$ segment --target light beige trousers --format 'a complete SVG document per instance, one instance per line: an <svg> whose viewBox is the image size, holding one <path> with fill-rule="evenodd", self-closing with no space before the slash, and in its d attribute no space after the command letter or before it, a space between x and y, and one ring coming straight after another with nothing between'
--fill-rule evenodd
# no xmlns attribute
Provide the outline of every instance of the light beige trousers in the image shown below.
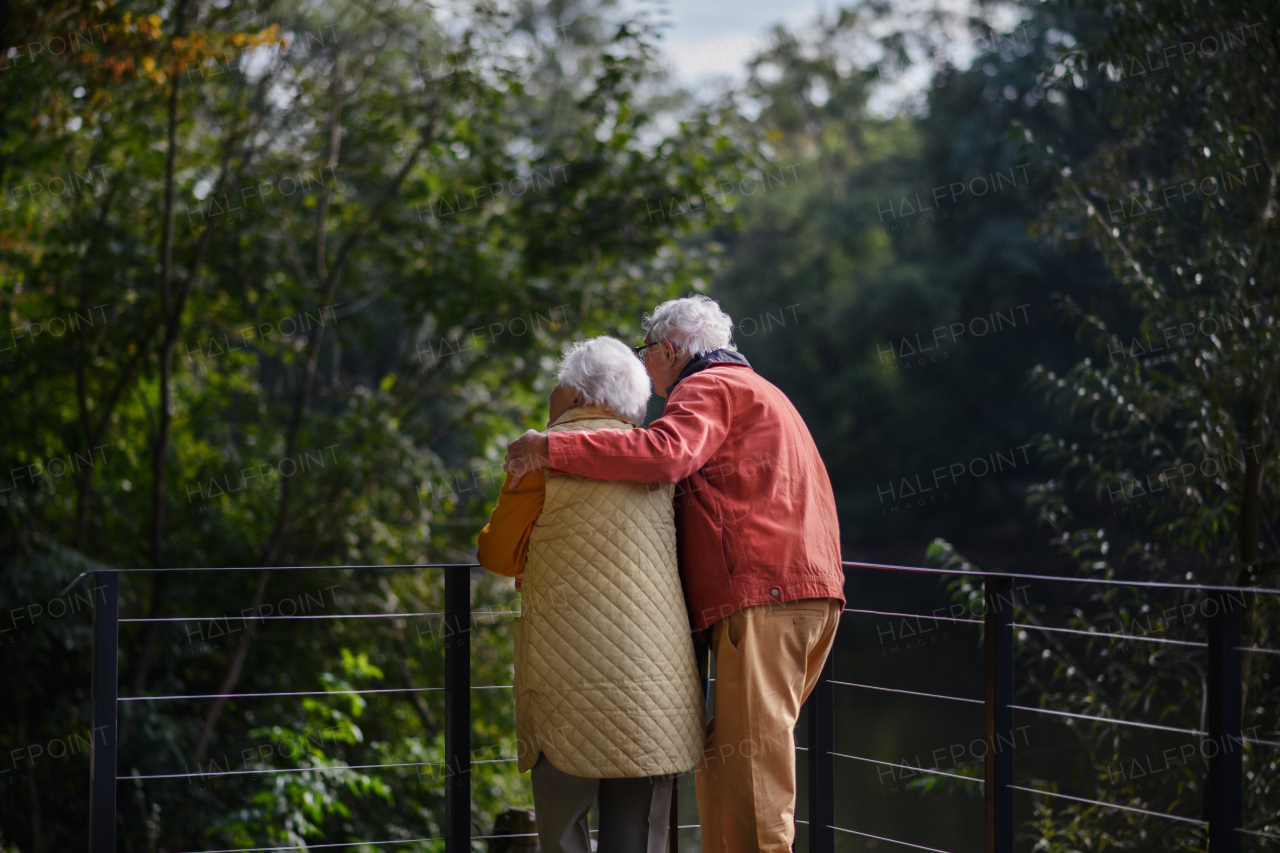
<svg viewBox="0 0 1280 853"><path fill-rule="evenodd" d="M716 662L712 719L708 723L705 750L695 772L695 785L700 818L703 853L789 853L793 839L796 792L794 729L803 703L814 687L835 639L842 609L838 600L821 598L744 608L712 626L712 649Z"/></svg>

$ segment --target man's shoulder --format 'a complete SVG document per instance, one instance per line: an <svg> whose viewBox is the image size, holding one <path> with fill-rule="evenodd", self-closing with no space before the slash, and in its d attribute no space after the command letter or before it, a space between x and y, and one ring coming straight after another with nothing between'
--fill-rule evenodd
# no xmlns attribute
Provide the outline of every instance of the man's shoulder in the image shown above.
<svg viewBox="0 0 1280 853"><path fill-rule="evenodd" d="M682 390L688 399L718 395L724 396L731 411L752 413L751 423L739 424L743 428L755 429L775 423L786 425L795 422L803 423L803 419L785 393L779 388L746 365L726 363L713 365L683 380L671 394L671 401L678 401Z"/></svg>
<svg viewBox="0 0 1280 853"><path fill-rule="evenodd" d="M725 393L736 398L781 394L779 389L747 365L732 363L721 363L712 365L682 380L672 392L671 397L676 399L683 389L685 394Z"/></svg>
<svg viewBox="0 0 1280 853"><path fill-rule="evenodd" d="M710 365L682 379L671 392L673 397L681 392L702 391L717 387L726 389L736 386L757 383L769 384L748 365L728 362Z"/></svg>

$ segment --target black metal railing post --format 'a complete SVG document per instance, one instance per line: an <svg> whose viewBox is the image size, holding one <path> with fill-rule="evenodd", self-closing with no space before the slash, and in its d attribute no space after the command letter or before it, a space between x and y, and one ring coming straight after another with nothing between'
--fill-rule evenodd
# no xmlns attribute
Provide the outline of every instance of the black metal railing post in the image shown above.
<svg viewBox="0 0 1280 853"><path fill-rule="evenodd" d="M827 657L817 682L808 700L808 786L809 796L808 821L809 853L833 853L834 849L834 736L834 687L831 683L834 669L834 646Z"/></svg>
<svg viewBox="0 0 1280 853"><path fill-rule="evenodd" d="M694 636L693 643L699 678L703 689L704 703L704 711L707 704L710 683L711 629L707 628ZM679 853L679 828L680 824L679 793L680 788L679 777L673 778L668 835L668 853Z"/></svg>
<svg viewBox="0 0 1280 853"><path fill-rule="evenodd" d="M470 570L466 568L445 568L444 596L445 600L444 632L445 636L444 670L445 686L445 762L446 766L445 819L446 853L471 853L471 719L470 708L471 690L470 667Z"/></svg>
<svg viewBox="0 0 1280 853"><path fill-rule="evenodd" d="M119 572L103 571L93 576L91 707L90 786L90 853L115 853L116 835L117 731L118 680L119 588Z"/></svg>
<svg viewBox="0 0 1280 853"><path fill-rule="evenodd" d="M985 760L985 853L1012 853L1014 834L1013 805L1013 763L1014 755L1013 686L1014 666L1012 625L1014 605L1012 580L1006 577L987 576L984 581L985 607L984 630L986 755Z"/></svg>
<svg viewBox="0 0 1280 853"><path fill-rule="evenodd" d="M1207 721L1209 740L1202 744L1202 750L1208 759L1206 805L1210 853L1241 853L1242 837L1237 830L1243 826L1242 779L1242 678L1241 655L1243 596L1235 597L1228 593L1220 593L1206 598L1203 607L1208 621L1208 698Z"/></svg>

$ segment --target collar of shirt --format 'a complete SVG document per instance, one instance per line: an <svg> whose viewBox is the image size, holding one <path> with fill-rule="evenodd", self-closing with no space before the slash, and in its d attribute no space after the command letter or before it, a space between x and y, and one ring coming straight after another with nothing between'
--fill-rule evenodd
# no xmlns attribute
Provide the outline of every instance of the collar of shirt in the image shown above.
<svg viewBox="0 0 1280 853"><path fill-rule="evenodd" d="M696 356L682 369L675 382L666 389L668 396L680 381L715 364L731 363L743 365L750 368L748 360L739 351L722 348L709 351Z"/></svg>
<svg viewBox="0 0 1280 853"><path fill-rule="evenodd" d="M626 422L626 420L607 407L596 405L585 405L567 410L554 422L550 426L552 427L579 420L590 419L608 419Z"/></svg>

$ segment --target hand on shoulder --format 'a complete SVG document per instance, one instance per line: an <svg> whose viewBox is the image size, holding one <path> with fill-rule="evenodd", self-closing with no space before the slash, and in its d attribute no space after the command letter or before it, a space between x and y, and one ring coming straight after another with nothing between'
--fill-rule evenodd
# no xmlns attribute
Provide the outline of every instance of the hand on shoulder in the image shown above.
<svg viewBox="0 0 1280 853"><path fill-rule="evenodd" d="M525 475L548 466L549 442L547 435L539 431L530 429L509 445L503 467L504 472L512 475L509 489L513 490Z"/></svg>

